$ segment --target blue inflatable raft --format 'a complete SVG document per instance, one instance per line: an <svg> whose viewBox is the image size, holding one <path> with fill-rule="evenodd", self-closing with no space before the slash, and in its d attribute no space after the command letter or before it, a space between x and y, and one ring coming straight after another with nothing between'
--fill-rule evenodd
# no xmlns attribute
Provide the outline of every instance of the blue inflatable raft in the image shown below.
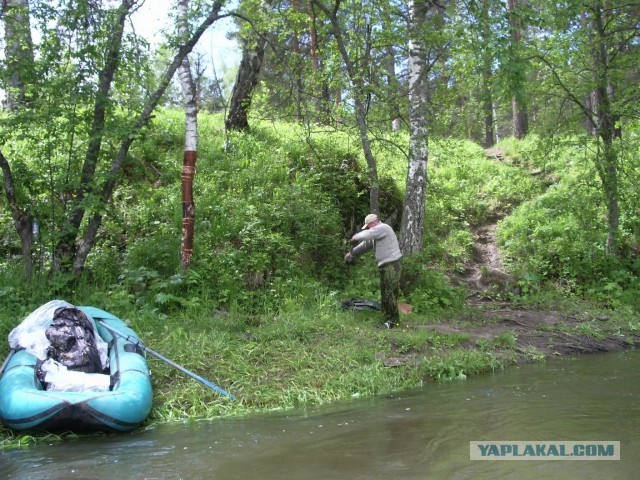
<svg viewBox="0 0 640 480"><path fill-rule="evenodd" d="M129 431L139 426L151 412L153 391L146 359L135 343L138 335L122 321L109 313L94 307L78 307L95 321L98 335L108 344L109 372L109 391L45 391L35 372L37 358L25 350L18 350L6 361L0 382L0 420L4 425L17 430L69 431L101 430L106 431ZM111 333L108 328L132 338L127 340Z"/></svg>

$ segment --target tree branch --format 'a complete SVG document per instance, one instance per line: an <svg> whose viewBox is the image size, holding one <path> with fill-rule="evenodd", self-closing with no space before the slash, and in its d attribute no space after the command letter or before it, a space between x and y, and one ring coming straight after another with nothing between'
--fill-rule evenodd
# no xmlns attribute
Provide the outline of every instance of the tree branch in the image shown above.
<svg viewBox="0 0 640 480"><path fill-rule="evenodd" d="M547 66L550 70L558 85L566 94L578 107L584 114L589 120L595 124L595 120L593 114L582 101L577 98L571 90L562 80L556 70L555 66L542 55L534 55L532 58L538 59Z"/></svg>

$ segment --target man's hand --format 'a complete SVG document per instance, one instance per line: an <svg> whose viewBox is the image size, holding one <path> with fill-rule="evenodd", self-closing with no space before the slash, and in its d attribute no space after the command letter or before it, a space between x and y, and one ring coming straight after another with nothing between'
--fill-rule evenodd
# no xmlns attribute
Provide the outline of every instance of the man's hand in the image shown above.
<svg viewBox="0 0 640 480"><path fill-rule="evenodd" d="M345 263L352 264L350 263L354 263L355 259L351 252L349 252L345 254L344 259Z"/></svg>

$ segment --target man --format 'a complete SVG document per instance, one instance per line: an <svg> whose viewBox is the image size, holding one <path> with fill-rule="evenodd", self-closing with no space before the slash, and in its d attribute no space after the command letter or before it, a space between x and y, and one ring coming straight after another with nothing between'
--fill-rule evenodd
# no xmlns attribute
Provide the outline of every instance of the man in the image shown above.
<svg viewBox="0 0 640 480"><path fill-rule="evenodd" d="M401 254L397 238L392 228L379 220L377 214L370 214L365 217L365 221L362 231L352 236L350 242L354 243L359 242L344 258L346 262L351 262L354 258L374 248L376 261L380 272L381 306L385 321L380 326L391 329L399 323L399 314L397 302L399 294L399 283L401 272Z"/></svg>

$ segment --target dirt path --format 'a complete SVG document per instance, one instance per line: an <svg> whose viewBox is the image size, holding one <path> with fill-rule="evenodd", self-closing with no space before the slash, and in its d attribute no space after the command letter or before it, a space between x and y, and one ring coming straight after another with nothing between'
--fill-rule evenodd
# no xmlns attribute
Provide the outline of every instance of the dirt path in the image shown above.
<svg viewBox="0 0 640 480"><path fill-rule="evenodd" d="M468 302L474 304L478 304L490 302L495 303L495 298L508 293L515 287L515 279L506 272L503 268L496 240L497 223L499 219L494 219L483 225L474 228L472 232L475 238L472 259L464 265L464 272L456 277L455 281L466 286L470 291Z"/></svg>
<svg viewBox="0 0 640 480"><path fill-rule="evenodd" d="M461 333L470 335L469 348L506 345L510 351L521 354L522 359L533 357L602 352L618 350L640 345L640 336L621 336L617 328L608 326L606 318L575 318L551 311L525 311L514 308L508 298L510 294L519 294L516 280L503 269L496 241L497 224L500 218L494 218L472 230L475 236L474 253L471 260L466 265L463 273L451 279L469 289L467 302L470 312L466 319L429 325L425 327L443 333ZM504 152L489 148L486 152L488 157L504 162Z"/></svg>

